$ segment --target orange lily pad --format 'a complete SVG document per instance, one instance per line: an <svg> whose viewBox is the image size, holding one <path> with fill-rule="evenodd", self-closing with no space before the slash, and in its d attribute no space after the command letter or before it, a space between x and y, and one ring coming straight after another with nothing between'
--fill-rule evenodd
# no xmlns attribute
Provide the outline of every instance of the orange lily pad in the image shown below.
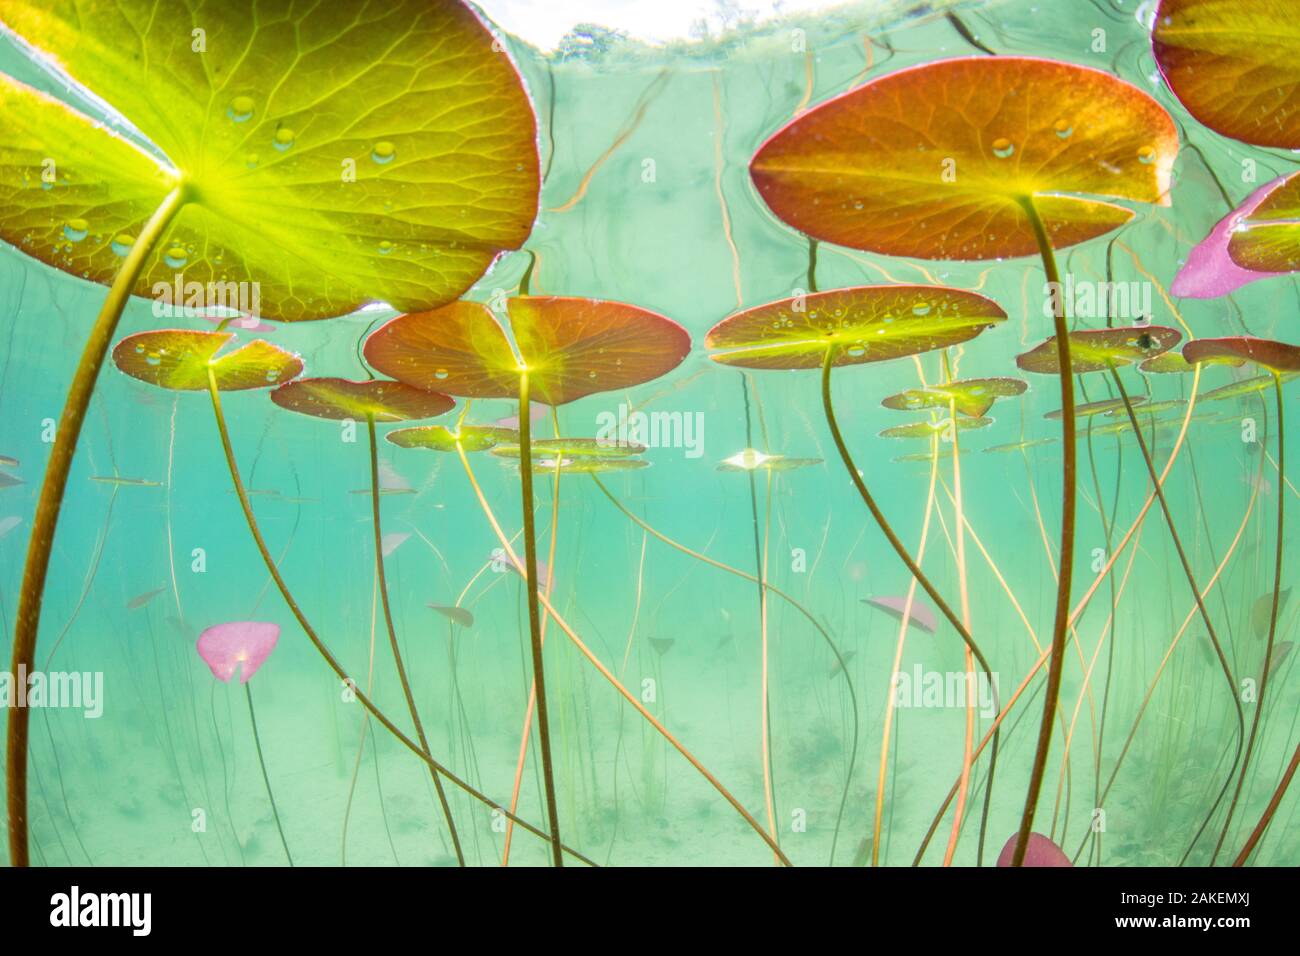
<svg viewBox="0 0 1300 956"><path fill-rule="evenodd" d="M1123 400L1118 398L1101 400L1075 406L1075 417L1087 417L1100 414L1109 414L1117 411L1123 411L1125 407ZM1056 409L1045 413L1044 417L1051 420L1058 420L1062 418L1062 409ZM1136 407L1144 404L1149 400L1144 396L1132 396L1129 401Z"/></svg>
<svg viewBox="0 0 1300 956"><path fill-rule="evenodd" d="M953 422L946 419L938 421L920 421L887 428L879 432L879 437L900 439L921 438L930 438L947 434ZM993 423L994 419L982 417L978 418L959 418L954 422L958 430L973 430L987 427Z"/></svg>
<svg viewBox="0 0 1300 956"><path fill-rule="evenodd" d="M821 367L828 349L834 350L833 365L840 366L890 360L962 343L1005 320L1007 314L991 299L972 292L942 287L897 285L852 287L777 301L736 313L715 325L706 335L705 346L722 351L709 356L719 363L758 369L808 369Z"/></svg>
<svg viewBox="0 0 1300 956"><path fill-rule="evenodd" d="M209 387L208 369L212 369L218 389L228 391L267 388L290 381L303 371L304 365L300 357L263 340L254 340L223 355L217 353L236 337L231 333L172 329L142 332L125 337L113 348L112 359L119 369L132 377L163 388L175 390L205 390Z"/></svg>
<svg viewBox="0 0 1300 956"><path fill-rule="evenodd" d="M915 410L929 408L948 408L951 403L960 412L971 417L982 417L992 406L997 398L1015 396L1026 392L1027 384L1019 379L1002 377L963 380L924 388L910 389L888 397L881 402L884 407L897 410Z"/></svg>
<svg viewBox="0 0 1300 956"><path fill-rule="evenodd" d="M1288 148L1300 148L1300 40L1296 33L1296 9L1286 3L1260 0L1163 0L1156 14L1152 36L1154 56L1167 83L1185 107L1199 122L1222 134L1255 145Z"/></svg>
<svg viewBox="0 0 1300 956"><path fill-rule="evenodd" d="M1075 374L1106 369L1113 365L1120 366L1166 352L1181 340L1181 332L1165 326L1145 325L1071 332L1070 337L1071 369ZM1025 371L1046 374L1058 374L1060 370L1056 339L1054 335L1031 350L1018 356L1016 360L1018 366Z"/></svg>
<svg viewBox="0 0 1300 956"><path fill-rule="evenodd" d="M433 425L399 429L388 432L386 438L390 443L407 448L421 448L435 451L456 453L458 443L464 452L479 452L488 450L502 442L514 442L518 440L518 432L511 429L493 426L462 425L458 432L441 425Z"/></svg>
<svg viewBox="0 0 1300 956"><path fill-rule="evenodd" d="M794 470L823 463L821 458L799 458L776 454L767 454L751 448L747 448L723 461L717 467L717 471L726 472L773 471L777 472Z"/></svg>
<svg viewBox="0 0 1300 956"><path fill-rule="evenodd" d="M935 259L973 260L1038 254L1038 245L1023 204L1031 197L1057 249L1100 236L1130 220L1132 211L1091 197L1102 196L1167 205L1178 136L1171 118L1151 96L1104 71L1039 58L1000 56L953 59L920 65L880 77L798 116L764 143L752 159L750 171L761 197L782 220L813 238L879 253Z"/></svg>
<svg viewBox="0 0 1300 956"><path fill-rule="evenodd" d="M642 454L647 447L638 443L594 438L537 439L531 443L532 458L563 458L567 457L610 458L619 458ZM491 452L500 457L519 458L522 452L518 444L498 444Z"/></svg>
<svg viewBox="0 0 1300 956"><path fill-rule="evenodd" d="M1239 336L1235 337L1197 339L1185 345L1181 353L1189 363L1198 364L1205 362L1226 362L1233 365L1240 365L1242 360L1249 361L1277 373L1300 372L1300 347L1274 340Z"/></svg>
<svg viewBox="0 0 1300 956"><path fill-rule="evenodd" d="M460 301L433 311L400 315L370 334L363 351L371 365L389 376L415 386L461 396L481 398L511 398L519 395L521 370L527 368L533 399L549 405L565 404L594 393L631 387L659 377L676 367L690 351L689 333L671 320L642 308L617 302L565 297L517 297L507 301L507 311L519 353L517 357L502 327L484 304Z"/></svg>
<svg viewBox="0 0 1300 956"><path fill-rule="evenodd" d="M393 422L434 417L450 410L456 404L449 396L413 387L400 382L379 380L354 381L338 378L300 378L274 390L270 397L277 405L292 411L323 418L361 420L372 418L378 422Z"/></svg>
<svg viewBox="0 0 1300 956"><path fill-rule="evenodd" d="M1300 270L1300 174L1293 174L1275 186L1251 209L1235 221L1227 247L1231 261L1242 269L1263 273L1285 273ZM1300 125L1300 114L1296 121Z"/></svg>

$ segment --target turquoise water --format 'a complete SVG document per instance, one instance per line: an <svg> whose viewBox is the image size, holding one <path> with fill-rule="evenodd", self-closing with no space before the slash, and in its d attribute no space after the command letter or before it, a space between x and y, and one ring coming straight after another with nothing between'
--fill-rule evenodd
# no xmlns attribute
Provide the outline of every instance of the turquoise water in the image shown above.
<svg viewBox="0 0 1300 956"><path fill-rule="evenodd" d="M729 313L808 289L808 246L764 207L747 176L753 150L798 111L888 71L949 56L980 54L936 4L897 3L732 29L662 49L609 38L550 56L508 39L538 112L544 179L531 291L628 301L672 317L691 333L696 349L670 376L627 392L590 396L557 412L562 435L591 435L622 404L699 421L696 447L652 447L650 469L604 479L612 495L656 531L717 562L765 577L789 597L766 602L773 829L794 864L869 862L885 719L900 625L866 599L907 594L910 577L864 509L831 445L814 372L740 374L706 358L703 333ZM270 620L284 628L277 650L249 685L275 804L295 864L446 865L456 862L428 772L340 687L271 585L240 513L206 396L156 390L105 367L86 421L55 542L36 658L43 669L103 674L103 716L39 709L32 718L30 829L34 862L49 864L281 865L286 861L257 757L243 688L217 682L194 650L199 631L222 620ZM1063 670L1059 720L1035 827L1085 864L1178 864L1226 777L1236 730L1234 708L1158 508L1153 506L1076 624ZM552 603L588 647L766 828L761 696L763 624L757 586L647 535L583 476L536 480L539 551L551 551ZM971 625L1007 699L1051 640L1060 511L1060 442L997 455L985 447L1059 434L1056 379L1031 375L1025 396L996 405L989 428L959 435L965 570L960 569L952 458L940 458L932 495L930 463L894 461L929 445L875 437L906 418L879 406L883 397L943 376L938 353L836 373L836 409L855 458L895 529L926 572L954 607L965 576ZM524 584L492 552L500 546L456 457L380 446L380 456L411 492L383 496L383 532L410 534L387 560L395 624L434 756L500 804L509 804L531 674ZM1154 95L1182 127L1173 205L1145 207L1120 231L1061 253L1063 274L1148 284L1153 321L1202 337L1242 333L1293 340L1294 279L1268 279L1223 300L1175 300L1166 291L1189 249L1253 189L1295 168L1293 155L1239 145L1195 124L1159 79L1137 3L1056 1L955 4L962 27L994 52L1035 54L1108 69ZM254 390L224 399L232 440L260 525L301 608L362 689L410 733L377 598L365 430L349 442L337 423L291 415ZM549 627L545 658L563 839L600 864L770 865L773 852L701 776L620 697L557 627ZM1297 494L1278 475L1271 393L1216 405L1224 420L1193 423L1164 490L1201 587L1231 555L1205 601L1237 676L1259 675L1265 649L1251 612L1272 587L1276 497ZM0 516L21 519L0 541L0 611L10 632L49 434L104 289L0 246L0 448L23 483L0 489ZM926 263L821 245L815 278L821 289L897 280L977 289L1007 309L1005 326L951 352L957 376L1018 375L1011 358L1049 336L1039 262ZM962 766L966 710L933 704L894 711L878 862L909 865ZM1150 484L1132 434L1081 439L1075 601L1093 584L1095 566L1147 506ZM1297 738L1295 660L1284 659L1271 678L1261 735L1228 847L1239 847L1273 790ZM984 862L1018 827L1042 705L1041 671L1005 720ZM361 377L358 343L391 309L276 328L268 338L304 357L309 374ZM448 793L468 863L499 864L506 838L499 814L453 789ZM945 675L965 670L962 641L942 620L934 634L908 630L898 670ZM490 455L476 455L472 471L509 537L521 529L518 474ZM823 463L749 479L715 466L748 447ZM1255 862L1298 863L1295 797L1284 802ZM988 758L977 762L955 863L974 864ZM480 302L518 286L529 256L509 254L466 295ZM535 741L525 760L518 814L541 826L546 819ZM1153 400L1189 397L1189 376L1130 377ZM547 844L516 831L509 862L545 864ZM156 327L148 301L129 305L116 337ZM474 418L487 422L516 412L509 401L479 401ZM469 608L473 627L454 627L428 603ZM1298 605L1283 606L1276 641L1295 641ZM924 860L941 863L953 818L948 812ZM29 80L35 75L10 46L0 68ZM1079 400L1111 397L1104 379L1084 378ZM1223 811L1189 858L1207 863ZM1161 468L1178 429L1150 436ZM1231 381L1229 370L1211 369L1202 389ZM1258 183L1242 182L1242 159L1255 161ZM1244 419L1256 422L1258 442L1243 442ZM1106 52L1093 52L1094 29L1106 30ZM116 474L148 485L93 481Z"/></svg>

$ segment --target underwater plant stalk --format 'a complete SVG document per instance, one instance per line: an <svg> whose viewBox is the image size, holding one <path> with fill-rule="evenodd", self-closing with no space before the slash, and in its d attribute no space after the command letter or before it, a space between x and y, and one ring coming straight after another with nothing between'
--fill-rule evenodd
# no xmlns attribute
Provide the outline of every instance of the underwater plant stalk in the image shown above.
<svg viewBox="0 0 1300 956"><path fill-rule="evenodd" d="M244 685L257 756L263 779L280 839L290 866L295 866L288 846L274 797L264 757L257 725L250 684L245 681Z"/></svg>
<svg viewBox="0 0 1300 956"><path fill-rule="evenodd" d="M764 588L783 600L800 613L813 627L827 644L843 675L852 711L852 740L844 787L842 791L832 841L830 866L833 862L858 750L859 724L857 696L844 657L828 632L806 608L787 593L768 581L764 581ZM590 477L614 507L645 532L665 544L708 565L754 583L758 582L755 576L698 552L658 531L630 510L612 494L595 473L590 473Z"/></svg>
<svg viewBox="0 0 1300 956"><path fill-rule="evenodd" d="M32 525L16 616L11 674L28 673L33 671L44 587L63 497L84 418L107 350L145 261L180 209L190 198L189 189L181 183L168 194L144 226L114 280L85 345L63 406ZM27 819L27 762L30 713L26 707L14 708L9 715L7 733L7 776L8 832L11 863L15 866L29 866Z"/></svg>
<svg viewBox="0 0 1300 956"><path fill-rule="evenodd" d="M358 687L309 623L284 581L257 524L246 489L240 476L213 371L208 369L208 389L228 469L248 527L268 571L287 606L308 638L329 667L370 714L402 744L429 766L471 797L502 814L531 833L550 842L552 838L550 834L507 810L437 761L397 727L387 715ZM594 861L566 845L561 845L563 850L588 866L597 866Z"/></svg>
<svg viewBox="0 0 1300 956"><path fill-rule="evenodd" d="M1070 615L1070 599L1073 568L1076 501L1076 438L1075 407L1069 334L1063 299L1053 310L1062 405L1063 473L1062 512L1057 597L1047 683L1038 740L1012 863L1013 868L1023 865L1047 763L1060 691ZM1025 197L1021 204L1033 229L1048 282L1056 289L1061 288L1055 255L1044 224L1031 197Z"/></svg>
<svg viewBox="0 0 1300 956"><path fill-rule="evenodd" d="M552 859L556 867L563 867L551 747L549 720L544 673L538 588L536 536L534 520L533 477L531 454L531 411L529 389L529 374L526 369L520 371L519 410L520 458L525 559L533 679L536 691L536 706L539 744L552 846Z"/></svg>
<svg viewBox="0 0 1300 956"><path fill-rule="evenodd" d="M952 625L978 662L992 687L994 683L991 668L983 653L961 621L911 556L891 526L863 481L845 443L834 414L831 393L831 370L833 366L834 348L828 346L822 368L822 396L825 415L834 443L854 485L880 529L914 578L924 589L944 616ZM986 835L991 796L998 756L1000 732L994 732L985 802L981 819L977 861L981 861Z"/></svg>
<svg viewBox="0 0 1300 956"><path fill-rule="evenodd" d="M1283 556L1285 457L1284 407L1281 374L1274 371L1277 419L1279 487L1277 491L1277 513L1275 570L1268 637L1255 712L1239 779L1215 853L1216 857L1227 834L1243 786L1263 708L1268 677L1271 666L1280 602ZM1269 803L1233 864L1240 867L1244 864L1267 829L1300 764L1300 743L1291 760Z"/></svg>
<svg viewBox="0 0 1300 956"><path fill-rule="evenodd" d="M1244 718L1231 671L1194 574L1176 529L1172 514L1165 497L1160 477L1157 473L1134 409L1116 367L1111 363L1109 371L1123 401L1142 456L1153 484L1154 492L1163 512L1175 548L1202 619L1228 683L1238 722L1237 746L1233 761L1224 785L1184 856L1184 860L1198 841L1222 800L1242 758L1242 739L1244 735ZM1225 823L1224 833L1216 847L1216 855L1228 828ZM1241 762L1243 780L1246 763ZM1255 723L1252 727L1251 739L1253 743ZM1247 746L1246 759L1248 763L1250 750ZM1230 824L1232 812L1230 807L1228 818Z"/></svg>
<svg viewBox="0 0 1300 956"><path fill-rule="evenodd" d="M367 414L371 482L372 519L375 553L375 564L382 609L398 676L419 743L427 754L431 752L407 674L393 622L386 576L381 525L378 458L375 419L373 414ZM446 821L459 866L465 867L465 860L456 825L438 771L430 767L430 772L441 808Z"/></svg>

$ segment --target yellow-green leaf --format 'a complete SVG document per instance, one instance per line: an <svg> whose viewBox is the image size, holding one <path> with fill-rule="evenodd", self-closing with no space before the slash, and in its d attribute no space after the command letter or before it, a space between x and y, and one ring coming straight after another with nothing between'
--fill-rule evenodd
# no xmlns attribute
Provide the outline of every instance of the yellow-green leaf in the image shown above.
<svg viewBox="0 0 1300 956"><path fill-rule="evenodd" d="M121 340L113 350L112 359L119 369L130 376L163 388L175 390L206 390L209 386L208 369L212 370L219 390L230 391L272 387L289 381L303 372L303 361L297 356L258 338L230 352L218 355L221 349L235 338L234 334L188 330L158 330L134 334Z"/></svg>

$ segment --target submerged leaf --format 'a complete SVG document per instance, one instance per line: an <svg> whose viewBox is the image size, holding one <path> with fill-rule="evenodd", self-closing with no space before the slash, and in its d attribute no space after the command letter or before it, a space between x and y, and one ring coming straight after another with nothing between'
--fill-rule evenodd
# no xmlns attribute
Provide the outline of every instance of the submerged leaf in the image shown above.
<svg viewBox="0 0 1300 956"><path fill-rule="evenodd" d="M1300 347L1278 341L1244 336L1222 338L1198 339L1186 344L1181 353L1189 363L1196 364L1210 362L1240 365L1244 359L1276 373L1300 373Z"/></svg>
<svg viewBox="0 0 1300 956"><path fill-rule="evenodd" d="M646 446L633 442L620 442L616 440L599 438L561 438L536 440L531 443L531 457L538 458L585 457L590 458L621 458L640 454L646 451ZM498 444L492 451L493 455L510 458L521 458L521 451L519 444Z"/></svg>
<svg viewBox="0 0 1300 956"><path fill-rule="evenodd" d="M1267 639L1270 622L1272 618L1272 607L1274 595L1271 591L1256 599L1252 606L1250 617L1252 630L1259 639ZM1278 615L1280 619L1286 607L1292 589L1288 587L1278 592Z"/></svg>
<svg viewBox="0 0 1300 956"><path fill-rule="evenodd" d="M329 419L365 421L372 417L377 422L393 422L434 417L450 410L456 404L448 395L413 387L400 382L378 380L354 381L338 378L301 378L273 390L270 397L279 406L302 414Z"/></svg>
<svg viewBox="0 0 1300 956"><path fill-rule="evenodd" d="M1207 236L1189 252L1185 264L1179 271L1170 287L1170 292L1175 296L1195 298L1213 298L1229 294L1252 282L1269 277L1268 271L1254 271L1236 264L1230 251L1230 246L1242 224L1265 200L1282 179L1278 179L1254 191L1242 205L1219 221Z"/></svg>
<svg viewBox="0 0 1300 956"><path fill-rule="evenodd" d="M1096 401L1075 406L1075 417L1088 417L1101 414L1122 413L1126 410L1123 398L1115 398ZM1063 416L1063 410L1055 409L1045 413L1044 417L1051 420L1060 420ZM1142 406L1148 401L1146 396L1130 396L1130 404L1135 407Z"/></svg>
<svg viewBox="0 0 1300 956"><path fill-rule="evenodd" d="M794 470L823 463L821 458L795 458L782 455L769 455L754 449L745 449L718 464L717 470L724 472L740 472L761 470L778 472Z"/></svg>
<svg viewBox="0 0 1300 956"><path fill-rule="evenodd" d="M429 603L427 607L435 611L461 627L468 628L472 627L474 623L474 618L471 612L461 606L446 606Z"/></svg>
<svg viewBox="0 0 1300 956"><path fill-rule="evenodd" d="M709 357L722 364L759 369L809 369L822 367L828 348L833 351L832 365L839 366L890 360L966 342L1005 319L1007 314L992 300L972 292L941 287L896 285L892 286L865 286L827 291L770 303L734 314L715 325L706 335L705 346L719 351Z"/></svg>
<svg viewBox="0 0 1300 956"><path fill-rule="evenodd" d="M518 432L512 429L492 426L462 425L458 432L441 425L432 425L398 429L387 433L386 440L401 447L416 448L455 453L458 441L463 450L468 453L488 450L502 442L518 442Z"/></svg>
<svg viewBox="0 0 1300 956"><path fill-rule="evenodd" d="M409 532L390 532L382 536L381 545L382 556L387 557L390 555L407 540L412 536Z"/></svg>
<svg viewBox="0 0 1300 956"><path fill-rule="evenodd" d="M749 169L760 195L781 219L807 235L829 242L890 255L973 260L1036 254L1039 248L1023 203L1031 196L1057 250L1103 234L1131 219L1131 211L1090 197L1103 196L1167 205L1177 138L1172 119L1149 95L1103 71L1039 58L1000 56L945 60L908 68L870 81L797 117L759 148Z"/></svg>
<svg viewBox="0 0 1300 956"><path fill-rule="evenodd" d="M989 427L995 420L990 418L968 418L962 417L953 421L946 419L935 421L919 421L886 428L879 432L879 437L897 439L927 439L940 436L950 439L951 431L954 424L958 430L971 430Z"/></svg>
<svg viewBox="0 0 1300 956"><path fill-rule="evenodd" d="M78 0L2 0L0 14L6 26L129 121L154 147L147 151L49 96L0 75L0 183L8 197L0 216L0 237L54 267L109 284L145 223L167 193L183 181L188 200L147 260L133 292L147 296L157 283L199 282L207 299L217 284L224 305L236 284L256 289L258 313L281 321L316 319L345 314L378 299L402 309L428 308L453 300L479 278L500 253L523 244L535 218L540 181L534 116L517 72L474 11L456 0L391 0L381 5L272 3L253 10L243 3L190 4L127 0L89 5ZM202 26L205 49L190 49L196 23ZM40 180L50 158L58 171L54 184Z"/></svg>
<svg viewBox="0 0 1300 956"><path fill-rule="evenodd" d="M1071 369L1075 374L1108 369L1112 366L1121 366L1165 352L1176 345L1181 339L1181 333L1169 327L1150 325L1135 326L1070 332ZM1018 356L1016 360L1018 366L1025 371L1046 374L1058 374L1060 370L1056 339L1054 335L1031 350Z"/></svg>
<svg viewBox="0 0 1300 956"><path fill-rule="evenodd" d="M517 358L502 328L484 304L461 301L434 311L400 315L378 329L367 338L363 353L372 366L398 380L460 396L480 398L510 398L519 396L521 371L528 370L531 393L538 401L558 406L598 392L626 388L657 378L678 366L690 350L690 337L683 328L661 315L624 303L578 298L529 296L509 299L506 305L519 354Z"/></svg>
<svg viewBox="0 0 1300 956"><path fill-rule="evenodd" d="M1284 0L1163 0L1154 16L1152 43L1157 64L1175 95L1197 120L1217 132L1255 145L1291 148L1300 147L1300 39L1296 31L1296 9Z"/></svg>
<svg viewBox="0 0 1300 956"><path fill-rule="evenodd" d="M165 587L161 587L138 595L128 601L125 606L127 610L133 610L144 606L151 602L157 596L168 589Z"/></svg>
<svg viewBox="0 0 1300 956"><path fill-rule="evenodd" d="M119 369L134 378L171 390L206 390L209 386L208 369L212 370L218 390L229 391L271 387L291 380L303 372L303 362L299 357L263 340L255 340L219 357L218 352L235 338L234 334L185 330L158 330L133 334L121 340L113 350L112 359Z"/></svg>
<svg viewBox="0 0 1300 956"><path fill-rule="evenodd" d="M935 633L938 623L934 611L927 605L913 597L908 615L908 625L931 634ZM886 597L863 599L863 602L884 611L900 621L904 620L904 613L909 602L905 596L888 596Z"/></svg>
<svg viewBox="0 0 1300 956"><path fill-rule="evenodd" d="M533 460L533 470L540 473L555 472L587 474L593 474L618 471L630 471L649 467L651 463L642 459L628 458L574 457L570 458L542 458Z"/></svg>
<svg viewBox="0 0 1300 956"><path fill-rule="evenodd" d="M995 445L985 448L985 452L993 453L1025 450L1031 448L1055 443L1060 439L1049 437L1045 437Z"/></svg>
<svg viewBox="0 0 1300 956"><path fill-rule="evenodd" d="M1294 272L1300 269L1300 174L1293 174L1288 178L1273 186L1248 213L1236 220L1227 249L1233 263L1243 269L1265 274Z"/></svg>
<svg viewBox="0 0 1300 956"><path fill-rule="evenodd" d="M1218 387L1202 394L1197 397L1198 403L1238 398L1259 393L1274 387L1275 379L1272 374L1264 374ZM1288 381L1296 376L1293 374L1283 374L1282 381Z"/></svg>
<svg viewBox="0 0 1300 956"><path fill-rule="evenodd" d="M1028 384L1018 379L1005 377L972 379L907 390L885 398L881 403L884 407L896 410L915 410L929 408L948 408L953 405L962 414L972 417L982 417L992 406L998 398L1016 396L1026 391Z"/></svg>

